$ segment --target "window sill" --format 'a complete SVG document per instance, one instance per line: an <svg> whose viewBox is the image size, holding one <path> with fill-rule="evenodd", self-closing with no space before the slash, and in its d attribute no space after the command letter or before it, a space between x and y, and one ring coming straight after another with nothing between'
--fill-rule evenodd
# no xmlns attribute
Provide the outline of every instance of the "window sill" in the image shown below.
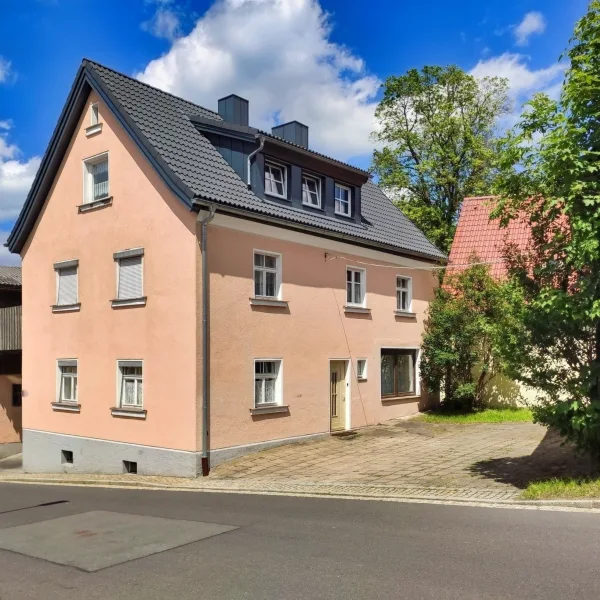
<svg viewBox="0 0 600 600"><path fill-rule="evenodd" d="M359 382L363 382L367 381L367 377L357 377L357 381Z"/></svg>
<svg viewBox="0 0 600 600"><path fill-rule="evenodd" d="M144 306L146 305L147 297L139 297L141 298L125 299L115 299L111 300L111 308L120 308L131 307Z"/></svg>
<svg viewBox="0 0 600 600"><path fill-rule="evenodd" d="M80 214L82 213L89 212L105 207L112 205L113 197L109 195L108 197L99 199L91 202L82 204L77 207Z"/></svg>
<svg viewBox="0 0 600 600"><path fill-rule="evenodd" d="M115 407L110 408L112 417L132 418L139 419L146 419L147 411L143 409L133 408Z"/></svg>
<svg viewBox="0 0 600 600"><path fill-rule="evenodd" d="M251 408L250 411L251 415L258 415L274 413L288 413L290 408L286 405L268 405L266 406L262 406L255 408Z"/></svg>
<svg viewBox="0 0 600 600"><path fill-rule="evenodd" d="M267 191L264 192L265 196L267 196L272 197L280 200L284 200L288 201L288 197L285 195L280 195L270 192L265 192Z"/></svg>
<svg viewBox="0 0 600 600"><path fill-rule="evenodd" d="M400 318L415 319L417 315L413 312L399 310L395 310L394 313L395 316Z"/></svg>
<svg viewBox="0 0 600 600"><path fill-rule="evenodd" d="M77 403L59 402L52 402L51 404L53 411L79 413L81 409L81 405Z"/></svg>
<svg viewBox="0 0 600 600"><path fill-rule="evenodd" d="M371 314L371 309L369 308L357 306L350 305L346 305L344 307L344 311L347 313Z"/></svg>
<svg viewBox="0 0 600 600"><path fill-rule="evenodd" d="M86 135L88 137L92 136L101 132L102 130L102 123L98 123L98 124L90 126L85 129Z"/></svg>
<svg viewBox="0 0 600 600"><path fill-rule="evenodd" d="M269 306L279 308L288 308L288 301L279 300L274 298L264 297L254 297L249 299L251 305L256 306Z"/></svg>
<svg viewBox="0 0 600 600"><path fill-rule="evenodd" d="M61 305L54 305L51 307L53 313L76 312L80 311L81 303L75 303L77 304Z"/></svg>
<svg viewBox="0 0 600 600"><path fill-rule="evenodd" d="M384 403L389 402L408 401L421 400L421 394L416 395L412 394L410 395L404 395L391 397L387 397L381 398L381 402Z"/></svg>

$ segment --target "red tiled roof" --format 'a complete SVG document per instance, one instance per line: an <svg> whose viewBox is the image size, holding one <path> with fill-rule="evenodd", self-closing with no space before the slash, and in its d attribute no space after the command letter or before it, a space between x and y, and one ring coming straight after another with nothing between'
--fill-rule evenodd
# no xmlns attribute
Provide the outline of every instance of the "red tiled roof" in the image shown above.
<svg viewBox="0 0 600 600"><path fill-rule="evenodd" d="M503 259L503 251L506 243L514 244L521 249L526 248L531 236L530 224L526 218L511 220L507 228L501 228L498 220L490 220L489 215L494 206L494 196L488 196L464 198L447 266L468 264L475 253L480 262L490 262L490 272L493 277L500 278L506 275L506 269Z"/></svg>

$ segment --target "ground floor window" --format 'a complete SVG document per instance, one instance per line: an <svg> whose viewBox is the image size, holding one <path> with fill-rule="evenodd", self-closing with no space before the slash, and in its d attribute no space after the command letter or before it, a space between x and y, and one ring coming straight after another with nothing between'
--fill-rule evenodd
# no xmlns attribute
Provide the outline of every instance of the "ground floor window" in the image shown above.
<svg viewBox="0 0 600 600"><path fill-rule="evenodd" d="M383 398L416 394L416 364L417 350L411 349L381 349L381 394Z"/></svg>
<svg viewBox="0 0 600 600"><path fill-rule="evenodd" d="M58 402L66 402L77 403L78 399L78 378L77 359L69 359L67 360L58 360L58 374L59 378L58 385Z"/></svg>
<svg viewBox="0 0 600 600"><path fill-rule="evenodd" d="M281 360L255 360L254 367L255 372L254 379L255 383L254 400L255 407L267 405L281 404Z"/></svg>
<svg viewBox="0 0 600 600"><path fill-rule="evenodd" d="M22 384L12 384L12 407L22 407Z"/></svg>
<svg viewBox="0 0 600 600"><path fill-rule="evenodd" d="M119 383L119 406L123 408L142 408L143 404L143 370L142 361L125 360L127 361L119 361L118 365Z"/></svg>

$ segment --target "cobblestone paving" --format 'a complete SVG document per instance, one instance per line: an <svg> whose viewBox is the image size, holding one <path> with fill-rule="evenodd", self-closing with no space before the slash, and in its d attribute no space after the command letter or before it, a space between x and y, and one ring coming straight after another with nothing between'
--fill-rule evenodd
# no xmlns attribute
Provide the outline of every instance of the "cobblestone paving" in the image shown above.
<svg viewBox="0 0 600 600"><path fill-rule="evenodd" d="M516 499L528 482L553 477L586 475L590 473L590 463L562 444L560 438L554 433L532 423L449 425L423 423L409 420L391 422L362 430L345 437L327 437L314 441L275 448L252 454L216 467L208 478L193 479L136 475L92 475L64 474L32 475L0 470L0 481L54 482L99 485L130 485L180 489L284 494L328 495L371 498L410 498L488 502L507 502Z"/></svg>

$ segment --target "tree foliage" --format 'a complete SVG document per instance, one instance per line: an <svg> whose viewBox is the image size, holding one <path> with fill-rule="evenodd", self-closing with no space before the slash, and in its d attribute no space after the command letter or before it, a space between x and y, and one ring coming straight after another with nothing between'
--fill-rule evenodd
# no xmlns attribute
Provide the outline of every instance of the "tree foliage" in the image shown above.
<svg viewBox="0 0 600 600"><path fill-rule="evenodd" d="M538 422L558 427L564 437L600 457L600 8L600 1L592 0L586 15L577 23L567 54L569 62L559 102L539 94L530 102L517 127L501 143L500 172L496 185L500 200L497 212L505 222L524 215L532 224L532 239L526 251L508 247L506 252L511 279L520 289L525 299L521 316L524 328L522 341L507 358L510 376L541 390L541 404L533 413Z"/></svg>
<svg viewBox="0 0 600 600"><path fill-rule="evenodd" d="M384 96L376 111L381 127L372 136L384 146L373 154L373 168L383 186L388 189L406 215L420 227L431 241L444 251L448 251L453 238L458 211L464 197L489 191L492 174L497 121L511 109L507 93L507 81L499 78L477 79L456 67L425 66L421 71L413 69L401 76L388 77L384 85Z"/></svg>
<svg viewBox="0 0 600 600"><path fill-rule="evenodd" d="M514 318L515 312L513 307L520 305L521 299L510 286L491 278L488 265L474 264L464 270L446 273L442 285L436 289L434 299L430 304L422 346L421 363L421 376L429 389L437 390L443 387L445 394L444 403L449 406L472 409L482 407L485 388L496 375L504 370L503 357L509 348L516 344L519 337L519 321Z"/></svg>

